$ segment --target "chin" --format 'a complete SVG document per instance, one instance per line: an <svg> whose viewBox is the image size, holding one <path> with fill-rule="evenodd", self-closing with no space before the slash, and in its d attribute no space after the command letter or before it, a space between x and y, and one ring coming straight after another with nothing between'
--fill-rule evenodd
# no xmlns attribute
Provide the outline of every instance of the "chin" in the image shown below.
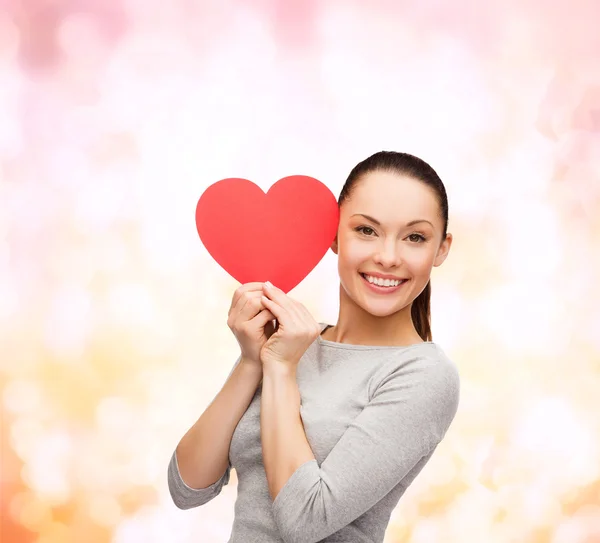
<svg viewBox="0 0 600 543"><path fill-rule="evenodd" d="M361 308L368 313L373 316L379 318L384 318L396 314L404 308L400 307L379 307L372 304L361 304Z"/></svg>
<svg viewBox="0 0 600 543"><path fill-rule="evenodd" d="M350 296L352 301L365 312L374 317L383 318L393 315L406 308L398 303L394 304L387 302L389 301L382 300L379 302L355 296Z"/></svg>

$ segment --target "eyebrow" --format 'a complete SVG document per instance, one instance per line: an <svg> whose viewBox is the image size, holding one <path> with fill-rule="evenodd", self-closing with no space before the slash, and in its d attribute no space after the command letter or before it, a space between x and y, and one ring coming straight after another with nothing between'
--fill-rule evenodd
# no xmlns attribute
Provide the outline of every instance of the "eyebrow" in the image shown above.
<svg viewBox="0 0 600 543"><path fill-rule="evenodd" d="M352 215L352 217L358 215L362 216L375 224L381 227L381 223L372 217L369 216L365 214L359 213L355 213L357 214ZM406 224L406 226L410 226L423 222L430 224L433 228L433 224L429 221L424 219L417 219L411 221Z"/></svg>

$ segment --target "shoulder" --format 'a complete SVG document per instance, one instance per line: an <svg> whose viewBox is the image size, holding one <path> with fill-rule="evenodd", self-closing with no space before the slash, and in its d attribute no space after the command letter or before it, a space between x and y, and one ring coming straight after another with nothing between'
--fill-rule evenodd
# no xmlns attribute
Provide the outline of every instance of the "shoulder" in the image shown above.
<svg viewBox="0 0 600 543"><path fill-rule="evenodd" d="M412 346L395 354L394 359L385 364L380 374L373 394L369 401L374 406L385 406L386 423L403 435L407 433L411 434L411 439L422 440L423 450L429 451L441 441L449 428L458 410L460 395L460 379L456 365L434 344L429 343Z"/></svg>
<svg viewBox="0 0 600 543"><path fill-rule="evenodd" d="M453 361L438 344L431 342L424 342L419 344L415 344L405 348L400 348L393 352L393 356L387 357L385 364L381 366L381 371L386 374L412 373L425 374L429 376L435 375L441 377L458 378L459 374L457 366Z"/></svg>
<svg viewBox="0 0 600 543"><path fill-rule="evenodd" d="M437 428L438 443L440 441L450 425L458 410L460 399L460 375L456 365L437 344L430 343L429 348L417 356L416 362L420 368L415 389L415 401L419 403L427 415L427 419L431 422L432 426Z"/></svg>
<svg viewBox="0 0 600 543"><path fill-rule="evenodd" d="M454 362L443 350L440 346L434 343L421 343L399 351L393 358L380 368L377 378L376 389L383 387L398 387L398 389L411 389L424 399L434 399L438 402L445 400L449 409L458 404L460 392L460 374L457 366Z"/></svg>
<svg viewBox="0 0 600 543"><path fill-rule="evenodd" d="M457 366L454 362L444 351L440 346L434 343L428 343L426 348L421 349L416 355L416 363L424 377L421 380L423 386L432 388L434 392L442 392L452 396L458 395L460 390L460 374Z"/></svg>
<svg viewBox="0 0 600 543"><path fill-rule="evenodd" d="M458 392L460 388L460 375L458 367L455 363L443 350L438 344L430 344L433 348L430 356L423 357L431 361L429 371L430 376L433 377L434 382L452 390Z"/></svg>

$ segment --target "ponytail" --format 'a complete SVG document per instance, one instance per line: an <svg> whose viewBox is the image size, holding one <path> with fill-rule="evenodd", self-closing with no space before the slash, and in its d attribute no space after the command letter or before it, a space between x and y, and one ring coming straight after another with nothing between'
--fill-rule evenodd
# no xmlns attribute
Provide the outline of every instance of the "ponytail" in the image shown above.
<svg viewBox="0 0 600 543"><path fill-rule="evenodd" d="M430 308L431 286L431 282L429 281L424 289L413 302L411 309L411 317L416 330L420 337L425 341L432 341L431 325L430 318Z"/></svg>

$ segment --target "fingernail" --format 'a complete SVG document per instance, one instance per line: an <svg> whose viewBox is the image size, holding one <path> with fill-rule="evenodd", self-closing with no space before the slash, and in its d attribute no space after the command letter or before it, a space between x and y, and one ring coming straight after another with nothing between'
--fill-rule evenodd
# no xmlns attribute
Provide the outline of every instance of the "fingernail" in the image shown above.
<svg viewBox="0 0 600 543"><path fill-rule="evenodd" d="M265 284L267 287L267 288L271 288L273 285L268 281L266 281Z"/></svg>

